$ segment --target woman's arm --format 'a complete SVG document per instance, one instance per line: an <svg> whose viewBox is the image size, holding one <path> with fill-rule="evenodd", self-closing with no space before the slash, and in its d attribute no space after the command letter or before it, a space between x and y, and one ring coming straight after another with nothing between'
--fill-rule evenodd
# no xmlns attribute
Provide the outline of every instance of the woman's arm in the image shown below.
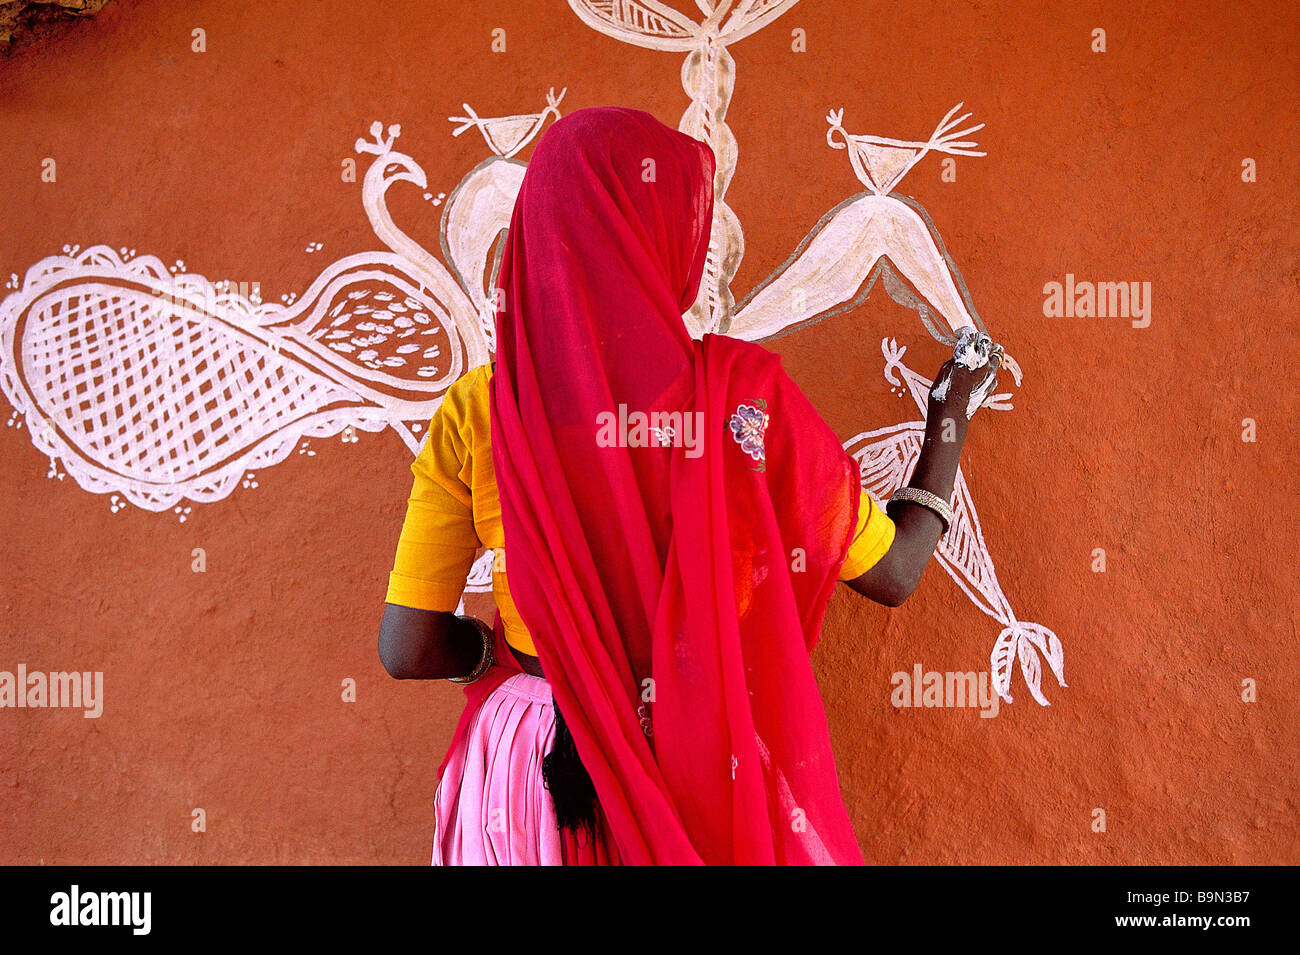
<svg viewBox="0 0 1300 955"><path fill-rule="evenodd" d="M483 636L473 624L451 612L422 610L386 602L380 629L378 646L380 659L389 675L398 679L442 679L465 676L473 671L483 656Z"/></svg>
<svg viewBox="0 0 1300 955"><path fill-rule="evenodd" d="M451 385L431 418L425 441L411 466L413 484L389 582L378 641L379 658L390 675L399 679L440 679L468 676L482 657L482 636L472 622L454 615L480 543L475 526L471 486L485 483L483 456L474 454L476 447L488 448L488 401L486 367L471 370Z"/></svg>
<svg viewBox="0 0 1300 955"><path fill-rule="evenodd" d="M958 463L968 430L966 410L970 395L978 386L986 394L991 393L990 375L995 376L1001 356L996 351L988 366L972 371L950 360L941 367L930 394L923 447L909 483L910 487L928 490L951 504ZM887 553L863 575L846 582L852 589L884 605L894 607L904 602L917 587L943 532L943 521L929 508L908 502L899 502L886 507L896 526L895 537ZM948 387L941 386L947 378Z"/></svg>

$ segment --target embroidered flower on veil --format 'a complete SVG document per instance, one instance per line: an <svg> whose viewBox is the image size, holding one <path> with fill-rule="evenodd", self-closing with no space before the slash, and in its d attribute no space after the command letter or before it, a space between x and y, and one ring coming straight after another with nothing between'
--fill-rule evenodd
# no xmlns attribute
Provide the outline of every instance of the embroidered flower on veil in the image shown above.
<svg viewBox="0 0 1300 955"><path fill-rule="evenodd" d="M754 470L765 470L765 450L764 443L765 433L770 417L766 412L766 402L762 399L754 399L754 404L741 404L729 420L728 425L733 437L740 445L742 450L760 464Z"/></svg>

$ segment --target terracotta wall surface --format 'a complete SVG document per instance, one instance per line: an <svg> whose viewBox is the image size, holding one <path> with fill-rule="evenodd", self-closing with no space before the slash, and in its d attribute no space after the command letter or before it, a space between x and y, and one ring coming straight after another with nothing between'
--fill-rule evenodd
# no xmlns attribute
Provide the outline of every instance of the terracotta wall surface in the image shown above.
<svg viewBox="0 0 1300 955"><path fill-rule="evenodd" d="M898 708L890 703L896 671L985 671L1000 627L933 564L912 600L892 611L839 588L814 659L829 715L844 796L870 863L1300 863L1297 778L1297 397L1296 103L1300 31L1291 5L1267 2L803 2L730 48L737 78L727 120L740 149L727 200L745 228L745 254L731 287L738 300L782 263L826 211L862 189L844 152L826 147L827 110L843 108L848 131L920 140L960 101L987 156L956 159L956 181L942 181L942 156L926 156L898 187L928 210L990 330L1025 369L1010 411L979 411L962 462L998 579L1018 618L1048 626L1063 642L1066 688L1043 669L1044 708L1031 698L1019 669L995 719L974 708ZM0 671L102 671L104 712L93 720L72 709L0 708L0 861L8 863L427 863L436 772L461 706L455 686L390 680L376 658L376 632L411 480L409 449L393 431L317 440L217 499L155 513L83 487L39 450L11 407L1 407ZM560 113L599 103L638 106L675 126L690 103L681 86L682 54L625 45L586 26L565 2L261 2L120 0L89 20L0 62L0 280L16 276L65 245L123 247L210 277L259 284L265 301L304 292L326 262L381 246L341 165L374 120L401 124L401 149L421 162L436 196L491 154L478 130L450 135L466 102L484 117L541 111L548 88L567 88ZM916 416L883 378L882 338L906 345L908 366L932 376L945 349L877 284L863 304L770 342L842 439ZM1044 315L1044 283L1077 280L1151 282L1151 322ZM395 221L436 254L439 209L405 183L388 194ZM205 30L206 52L192 52L193 29Z"/></svg>

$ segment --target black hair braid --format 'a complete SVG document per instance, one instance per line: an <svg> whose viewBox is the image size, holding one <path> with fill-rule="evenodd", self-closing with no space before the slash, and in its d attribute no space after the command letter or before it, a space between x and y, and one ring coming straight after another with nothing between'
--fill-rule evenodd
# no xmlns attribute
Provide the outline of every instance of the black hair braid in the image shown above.
<svg viewBox="0 0 1300 955"><path fill-rule="evenodd" d="M584 828L594 839L597 828L597 797L593 783L581 761L572 736L553 697L552 702L555 715L555 734L552 749L542 760L542 772L545 787L550 791L555 809L558 827L579 834Z"/></svg>

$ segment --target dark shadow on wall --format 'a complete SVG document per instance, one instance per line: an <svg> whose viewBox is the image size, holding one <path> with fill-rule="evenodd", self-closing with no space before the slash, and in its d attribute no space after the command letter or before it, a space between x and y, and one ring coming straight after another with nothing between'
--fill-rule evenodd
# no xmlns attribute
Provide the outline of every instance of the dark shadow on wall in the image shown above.
<svg viewBox="0 0 1300 955"><path fill-rule="evenodd" d="M79 21L94 16L112 0L0 0L0 56L7 56L16 50L64 33Z"/></svg>

